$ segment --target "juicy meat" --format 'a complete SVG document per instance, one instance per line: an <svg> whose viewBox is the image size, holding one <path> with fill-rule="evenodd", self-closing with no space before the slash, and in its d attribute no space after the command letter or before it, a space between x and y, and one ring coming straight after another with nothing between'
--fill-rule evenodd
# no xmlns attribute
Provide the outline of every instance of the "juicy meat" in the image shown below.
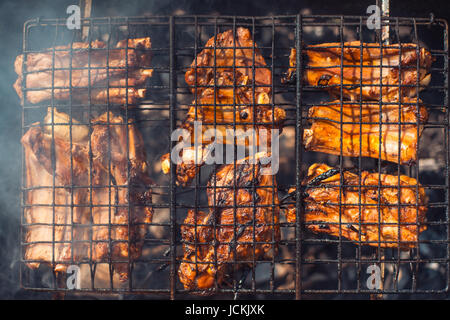
<svg viewBox="0 0 450 320"><path fill-rule="evenodd" d="M292 48L290 52L289 59L289 67L286 73L285 73L284 77L281 78L281 83L286 84L292 82L296 79L297 63L297 52L296 48Z"/></svg>
<svg viewBox="0 0 450 320"><path fill-rule="evenodd" d="M210 147L198 146L198 148L193 147L189 147L183 148L180 152L179 162L175 164L176 170L176 181L177 185L187 186L195 177L198 173L202 165L206 163L207 159L210 154ZM171 153L166 153L161 158L162 169L165 174L168 174L170 171Z"/></svg>
<svg viewBox="0 0 450 320"><path fill-rule="evenodd" d="M216 97L214 102L214 88L205 89L202 94L198 105L190 107L186 118L181 127L189 132L191 145L199 144L198 155L199 162L195 163L195 147L186 147L181 151L183 162L177 165L177 183L184 186L188 185L197 174L209 154L208 150L212 143L247 146L252 145L260 145L260 138L268 140L270 147L271 129L282 129L282 125L285 118L285 111L277 106L272 110L268 96L265 92L258 95L257 107L253 109L252 93L248 88L236 88L236 104L233 105L233 93L234 89L220 86L232 86L232 75L228 72L223 72L217 82ZM169 153L162 157L162 165L165 173L169 173L170 163ZM233 135L227 135L227 130L236 130L236 141ZM255 128L255 136L244 134ZM242 80L241 84L246 84L248 78L240 75ZM210 131L215 130L216 136L207 136ZM201 122L201 127L195 127L195 121ZM218 135L222 135L220 141ZM198 139L196 143L195 136Z"/></svg>
<svg viewBox="0 0 450 320"><path fill-rule="evenodd" d="M250 82L254 83L256 93L263 92L270 93L271 77L271 71L267 68L265 68L266 64L258 48L252 39L250 31L246 28L238 27L234 36L232 29L219 34L209 39L206 44L204 49L199 53L185 74L186 83L190 86L193 93L197 90L198 95L202 93L214 78L214 73L221 73L226 70L234 70L239 73L248 78Z"/></svg>
<svg viewBox="0 0 450 320"><path fill-rule="evenodd" d="M249 84L249 78L238 72L235 73L238 87L234 90L233 85L233 73L228 71L218 73L216 81L212 80L208 84L217 88L208 88L203 91L197 103L194 101L192 106L189 108L187 116L181 127L188 130L191 135L191 142L194 143L194 121L198 121L202 123L201 137L204 143L212 142L204 136L206 131L214 128L222 134L224 143L229 144L235 144L233 137L226 139L226 129L232 129L245 131L255 128L280 128L285 118L285 112L282 108L275 107L272 109L270 97L267 93L263 92L256 95L256 101L253 101L251 84ZM235 143L249 145L248 141L241 141L239 140Z"/></svg>
<svg viewBox="0 0 450 320"><path fill-rule="evenodd" d="M153 213L151 191L148 186L153 183L148 174L148 169L142 136L130 120L128 126L122 117L106 113L92 121L93 127L91 138L94 177L92 182L94 187L92 194L92 199L95 206L92 212L94 245L92 255L94 261L108 262L110 256L116 271L123 280L128 278L128 262L139 258L147 228L146 224L151 223Z"/></svg>
<svg viewBox="0 0 450 320"><path fill-rule="evenodd" d="M148 187L151 181L147 173L147 168L141 135L133 124L126 124L120 116L105 113L91 123L92 133L89 135L89 127L78 123L73 118L72 134L69 129L70 117L65 114L54 110L54 127L51 126L52 112L50 108L43 125L30 128L22 139L25 151L26 173L26 187L31 189L27 191L25 219L28 224L25 237L25 258L29 267L36 268L43 262L52 265L55 271L65 271L68 265L85 261L108 262L110 257L116 270L123 281L128 278L127 262L140 256L146 229L145 223L150 223L153 211L151 205L151 191ZM129 170L127 167L127 129L128 131L128 142ZM53 185L53 166L55 175L55 189ZM52 148L52 131L54 135L54 148ZM53 203L53 189L55 193ZM72 136L72 148L70 141Z"/></svg>
<svg viewBox="0 0 450 320"><path fill-rule="evenodd" d="M151 54L150 55L151 42L149 38L128 39L128 50L126 40L121 40L113 47L108 50L108 44L101 41L93 41L89 49L89 43L77 42L70 45L51 48L44 52L27 54L25 63L21 54L15 59L15 68L18 78L14 85L15 90L21 99L23 99L22 82L26 88L26 100L33 104L52 99L52 93L55 100L63 100L70 99L71 92L74 101L90 102L102 104L110 103L123 104L127 103L134 104L140 98L145 96L146 89L142 87L153 72L150 68ZM24 81L23 66L27 73Z"/></svg>
<svg viewBox="0 0 450 320"><path fill-rule="evenodd" d="M267 134L268 146L270 146L270 129L281 129L286 115L283 109L272 106L271 87L271 71L266 66L265 61L251 38L249 30L239 27L234 38L232 30L216 35L216 57L214 65L214 37L207 42L206 47L197 57L185 75L186 82L191 86L196 99L189 108L187 115L181 126L190 134L191 144L195 144L195 136L198 143L203 146L200 154L207 154L206 146L214 142L219 144L244 145L260 145L260 139L263 134ZM205 161L195 164L192 160L177 166L177 183L184 186L189 184ZM164 172L168 173L170 167L169 160L169 155L164 155L162 159ZM244 135L250 129L255 129L254 139L245 139ZM237 134L241 134L241 139L234 140L234 136L227 135L227 130L233 130ZM208 136L207 131L212 130L221 135L222 141L215 137ZM201 122L202 127L196 131L195 121ZM182 153L192 154L189 149L194 149L188 146ZM253 75L252 65L257 66ZM232 49L235 44L236 50ZM183 155L184 159L189 158Z"/></svg>
<svg viewBox="0 0 450 320"><path fill-rule="evenodd" d="M362 54L360 48L361 44L359 41L345 42L341 50L341 43L329 43L307 46L304 51L306 55L306 62L307 68L304 75L304 80L309 85L326 89L335 96L340 97L342 83L343 98L354 100L380 100L380 77L381 79L383 101L398 101L400 90L403 97L413 97L417 95L417 83L419 83L419 91L428 85L431 79L430 68L433 59L429 51L424 48L418 49L417 45L412 43L385 45L380 51L380 45L376 43L363 43ZM292 48L290 58L290 68L284 83L293 79L296 69L296 49ZM405 86L400 89L399 84ZM341 54L344 59L341 61Z"/></svg>
<svg viewBox="0 0 450 320"><path fill-rule="evenodd" d="M236 170L233 164L221 166L209 182L207 188L207 193L209 208L209 212L190 210L181 228L182 233L184 256L178 272L180 280L187 290L206 290L212 288L216 282L219 285L224 282L227 273L233 266L232 262L239 262L239 265L251 265L253 261L259 261L273 257L277 249L275 243L280 240L279 219L279 209L275 178L273 175L264 175L266 166L261 164L260 160L264 153L258 153L255 158L257 163L251 164L248 158L236 162Z"/></svg>
<svg viewBox="0 0 450 320"><path fill-rule="evenodd" d="M404 98L403 102L408 104L400 106L394 103L390 104L383 104L380 111L380 104L364 104L361 109L359 105L345 104L341 106L339 101L330 102L330 105L314 106L309 109L309 116L312 122L311 128L304 130L303 140L306 150L322 152L337 155L341 155L341 141L342 143L342 156L358 157L361 153L362 157L380 158L384 160L406 164L414 163L417 159L418 141L423 129L423 125L427 120L428 115L425 107L419 105L419 113L415 101Z"/></svg>
<svg viewBox="0 0 450 320"><path fill-rule="evenodd" d="M341 177L338 169L334 169L324 164L313 164L308 171L308 175L302 183L306 186L305 213L303 219L308 229L315 232L326 233L337 237L341 234L345 238L366 245L385 247L398 247L406 249L415 247L418 240L419 233L426 230L426 224L427 199L424 188L414 179L403 175L398 176L361 171L361 176L344 170L341 187ZM289 222L296 222L295 210L292 206L288 211L287 218ZM361 189L361 198L359 198L359 189ZM340 213L339 204L343 205Z"/></svg>
<svg viewBox="0 0 450 320"><path fill-rule="evenodd" d="M85 147L88 141L88 130L83 130L83 126L73 126L78 129L73 132L71 149L68 139L66 128L58 125L54 127L54 149L52 153L52 131L50 126L35 126L30 128L22 138L26 169L26 192L25 201L27 206L24 211L24 218L27 224L24 242L24 258L30 268L38 268L41 262L51 264L56 272L65 271L71 261L80 261L88 255L88 243L83 241L88 239L89 209L81 205L89 202L89 188L80 188L70 189L71 185L89 186L88 161L88 151ZM59 123L58 114L56 114L55 123ZM55 179L53 184L53 166ZM71 166L73 171L73 179L72 181ZM48 115L45 122L49 123ZM51 162L54 155L55 163Z"/></svg>

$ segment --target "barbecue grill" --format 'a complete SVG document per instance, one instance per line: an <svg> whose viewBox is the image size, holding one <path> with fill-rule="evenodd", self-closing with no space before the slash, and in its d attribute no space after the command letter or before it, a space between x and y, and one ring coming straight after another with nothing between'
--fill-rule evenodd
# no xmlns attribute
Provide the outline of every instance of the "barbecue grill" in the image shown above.
<svg viewBox="0 0 450 320"><path fill-rule="evenodd" d="M25 289L63 293L75 292L101 294L118 293L155 295L173 299L205 293L186 291L179 282L177 272L182 256L181 226L188 210L209 209L205 193L208 177L216 171L218 165L205 166L189 187L176 186L176 172L172 169L170 176L163 176L159 166L159 157L174 148L176 142L171 140L171 134L183 119L194 98L184 80L184 74L207 40L222 32L243 27L248 29L272 72L271 89L273 96L270 106L283 108L286 112L285 126L280 141L280 171L277 176L279 190L273 189L284 200L288 189L296 187L294 204L299 218L304 214L303 195L305 191L302 181L309 165L316 162L324 162L335 166L341 174L350 169L359 173L364 170L397 175L404 174L419 180L429 196L426 231L422 233L415 248L405 251L395 248L370 247L338 237L314 234L306 230L301 218L295 224L280 220L281 239L278 243L278 253L269 260L259 261L255 258L243 269L232 268L225 284L218 285L206 293L222 297L305 297L332 294L353 294L375 297L391 294L421 294L428 295L447 294L450 282L449 163L448 24L441 19L381 17L381 27L389 27L390 42L394 44L412 43L427 47L435 60L432 66L432 83L419 95L430 115L417 146L419 160L409 166L361 157L351 158L304 151L302 130L309 125L308 107L325 104L330 100L327 94L303 82L305 46L318 43L351 41L378 42L381 49L385 45L377 31L366 28L368 16L300 15L291 16L255 17L233 16L167 16L83 18L81 22L83 29L88 28L88 37L82 40L78 30L67 30L66 19L34 19L26 22L23 31L23 55L40 52L76 41L102 40L108 43L107 49L118 40L149 36L152 42L152 68L155 74L147 81L147 96L137 105L120 105L76 102L69 85L70 98L63 102L53 98L54 91L61 88L52 86L52 100L34 105L22 98L22 131L23 135L37 121L42 121L48 107L65 112L81 124L90 125L89 119L105 111L122 115L126 123L135 124L143 134L152 180L154 219L149 223L141 258L128 260L129 279L125 283L119 282L112 272L112 258L99 262L91 260L71 261L70 265L79 267L80 286L74 288L67 285L71 274L58 274L44 265L46 261L26 261L22 252L28 244L24 235L29 226L24 219L24 209L37 205L26 202L25 163L23 158L20 283ZM288 68L290 48L297 48L296 81L289 84L282 84L281 80ZM375 287L367 286L374 266L379 267L381 284ZM426 170L431 164L443 171L439 180L430 179ZM440 285L427 283L431 271L441 277ZM41 262L43 266L35 270L28 269L26 263ZM92 189L92 184L87 186L71 185L70 190L82 187ZM71 120L66 124L72 131L77 124ZM354 103L362 108L363 103L358 99ZM22 92L29 90L23 81ZM51 122L52 129L62 124ZM235 267L243 262L231 261ZM58 187L52 185L53 195ZM109 202L112 210L117 204ZM235 230L242 227L235 222ZM341 84L340 104L343 99ZM107 187L116 188L112 182ZM259 67L252 65L253 72ZM287 203L282 201L282 210ZM54 67L49 72L54 75Z"/></svg>

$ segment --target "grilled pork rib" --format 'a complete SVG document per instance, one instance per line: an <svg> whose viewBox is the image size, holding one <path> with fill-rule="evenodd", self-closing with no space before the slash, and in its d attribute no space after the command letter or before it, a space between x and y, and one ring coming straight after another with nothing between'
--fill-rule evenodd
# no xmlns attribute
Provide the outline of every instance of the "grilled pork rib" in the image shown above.
<svg viewBox="0 0 450 320"><path fill-rule="evenodd" d="M183 162L176 165L178 185L187 186L197 174L209 154L207 145L214 142L224 144L249 146L251 144L259 145L261 137L270 140L270 129L280 129L285 118L285 110L276 107L272 110L269 97L265 92L258 95L257 107L254 111L251 91L247 88L236 88L236 105L233 105L233 88L221 87L233 85L232 75L228 72L223 72L217 81L216 98L214 102L214 88L209 88L204 90L201 95L199 105L190 107L186 118L181 127L189 132L191 138L190 143L195 146L195 136L202 141L197 143L202 146L196 150L199 161L195 162L195 147L184 148L181 152ZM169 154L162 156L162 165L164 172L168 173L170 169ZM217 137L207 135L207 131L214 130L224 138L220 142ZM255 128L255 136L248 139L244 138L246 132ZM195 120L202 124L201 131L195 132ZM248 78L240 75L242 80L241 85L246 84ZM227 130L234 130L235 135L227 135Z"/></svg>
<svg viewBox="0 0 450 320"><path fill-rule="evenodd" d="M337 237L341 234L345 238L366 245L385 247L399 247L403 249L415 248L420 233L426 229L427 198L423 187L414 179L403 175L397 176L385 174L371 173L365 171L361 172L361 176L344 170L341 187L341 177L338 169L334 169L324 164L312 164L308 171L308 175L302 183L306 186L305 213L303 220L307 228L314 232L330 234ZM296 222L295 208L291 205L287 212L287 221Z"/></svg>
<svg viewBox="0 0 450 320"><path fill-rule="evenodd" d="M54 110L52 130L52 112L50 108L43 127L36 125L28 130L22 139L24 145L27 177L26 182L27 191L25 217L28 226L25 238L25 258L30 268L38 268L40 263L51 264L56 272L64 271L69 264L86 261L105 262L113 261L115 271L119 273L121 280L128 279L127 262L140 256L146 229L145 223L151 222L153 211L151 205L151 191L148 187L151 182L148 175L142 138L133 123L126 124L120 116L105 113L91 123L92 133L89 135L89 127L78 123L72 118L72 131L69 130L70 119L68 115ZM53 166L55 181L55 201L53 201ZM89 140L91 145L92 161L90 160ZM52 131L54 138L54 148L52 148ZM128 152L127 149L127 129L128 131Z"/></svg>
<svg viewBox="0 0 450 320"><path fill-rule="evenodd" d="M276 244L280 237L279 223L279 209L275 178L271 175L263 175L262 170L266 167L259 162L264 153L258 153L255 158L257 163L251 164L248 158L238 161L234 169L234 164L224 165L219 168L216 174L211 177L207 189L209 212L190 210L181 229L182 233L184 256L178 272L180 280L187 290L206 290L212 288L215 283L221 284L232 266L231 262L239 261L241 265L251 265L251 261L259 261L269 258L275 254Z"/></svg>
<svg viewBox="0 0 450 320"><path fill-rule="evenodd" d="M151 42L149 38L128 39L128 50L126 40L119 41L116 46L108 49L108 44L101 41L94 41L90 43L77 42L67 46L59 46L41 53L27 53L25 63L21 54L15 60L15 70L19 77L13 86L21 99L23 98L22 85L24 76L22 68L24 64L27 74L24 83L26 90L26 100L34 104L50 99L63 100L70 99L71 93L74 101L91 102L101 104L111 103L122 104L135 104L137 100L145 96L146 89L142 87L147 79L152 76L152 69L150 69L151 53L150 55Z"/></svg>
<svg viewBox="0 0 450 320"><path fill-rule="evenodd" d="M110 256L115 269L123 280L128 279L128 262L137 259L140 255L147 227L145 224L151 223L153 213L151 191L148 187L152 182L147 173L148 169L142 136L130 120L128 125L122 117L106 113L92 121L93 127L91 138L94 177L92 182L95 187L92 194L94 207L92 212L94 245L92 256L94 261L108 262Z"/></svg>
<svg viewBox="0 0 450 320"><path fill-rule="evenodd" d="M270 140L270 129L281 129L285 116L285 110L271 105L271 71L266 66L264 59L251 38L249 30L244 28L237 28L235 37L232 30L219 34L208 41L204 49L191 64L191 68L185 73L185 80L191 88L196 98L190 107L187 116L180 127L188 131L191 137L191 143L195 144L195 132L194 121L202 122L202 131L197 133L197 138L205 148L213 139L205 134L209 129L214 129L223 136L223 141L214 140L219 143L243 145L258 144L263 130ZM192 160L187 162L177 165L177 183L184 186L190 183L197 173L204 162L195 164ZM251 142L247 139L239 139L235 140L233 136L227 136L227 129L243 133L250 129L255 129L255 139ZM170 159L168 153L162 157L162 166L165 173L169 173ZM199 158L208 153L203 148L200 152ZM194 149L189 147L181 152L193 153L188 149ZM188 158L184 154L182 158Z"/></svg>
<svg viewBox="0 0 450 320"><path fill-rule="evenodd" d="M417 90L421 90L428 85L431 79L430 70L432 59L431 53L424 48L419 48L414 43L385 45L380 50L380 45L376 43L362 43L363 48L361 54L361 43L357 41L343 43L343 50L340 43L329 43L307 46L304 51L307 59L307 69L304 76L304 80L308 85L323 88L335 96L340 97L341 83L343 98L354 100L380 100L380 95L384 101L398 101L400 95L404 97L417 97ZM295 76L296 72L296 49L292 48L290 56L290 67L286 77L283 82L291 81ZM383 87L380 94L381 83Z"/></svg>
<svg viewBox="0 0 450 320"><path fill-rule="evenodd" d="M414 101L405 97L403 102L407 104L401 106L397 103L379 105L375 104L364 104L361 108L357 105L345 104L341 106L340 101L333 101L328 105L314 106L309 109L309 116L312 123L311 128L304 130L303 140L306 150L322 152L337 155L341 155L341 142L342 144L342 156L358 157L358 156L375 158L403 164L411 164L417 160L418 141L423 129L423 124L427 121L428 115L425 107L419 105L419 113Z"/></svg>
<svg viewBox="0 0 450 320"><path fill-rule="evenodd" d="M271 90L271 69L265 68L266 64L257 46L252 39L250 31L246 28L238 27L234 35L232 29L219 34L209 39L206 44L204 49L199 53L185 74L186 83L190 86L193 93L201 94L211 82L214 78L214 74L221 73L227 70L235 71L247 78L249 83L254 83L256 93L264 92L269 94Z"/></svg>
<svg viewBox="0 0 450 320"><path fill-rule="evenodd" d="M74 126L75 130L72 135L72 149L69 142L68 131L64 126L54 125L54 152L52 152L52 130L49 124L42 127L36 126L29 129L22 138L26 168L26 188L30 188L26 192L25 200L27 206L24 211L24 217L27 224L26 228L24 257L29 267L34 269L39 267L40 263L45 262L54 266L54 270L58 272L65 271L70 261L80 261L88 255L88 239L89 231L86 225L90 222L88 207L78 206L89 202L89 188L80 188L70 189L71 185L89 186L89 162L88 151L85 147L89 140L88 129L82 126ZM55 113L55 124L61 123L60 113ZM50 123L51 113L46 118L45 123ZM52 163L52 154L56 162ZM64 123L68 123L66 119ZM71 175L71 167L73 171Z"/></svg>
<svg viewBox="0 0 450 320"><path fill-rule="evenodd" d="M189 108L188 114L181 127L189 131L191 135L191 143L194 144L194 121L198 121L202 123L202 130L201 134L205 139L204 144L212 142L203 135L208 130L216 128L221 133L224 138L224 143L231 144L235 143L248 145L248 141L236 141L232 138L226 139L226 129L232 129L245 131L249 129L258 128L280 128L285 116L285 110L275 107L272 111L270 96L265 92L256 94L256 101L253 100L252 86L249 82L249 77L237 72L235 72L237 89L233 88L234 82L232 70L220 71L216 80L212 79L209 83L210 87L203 90L197 102Z"/></svg>

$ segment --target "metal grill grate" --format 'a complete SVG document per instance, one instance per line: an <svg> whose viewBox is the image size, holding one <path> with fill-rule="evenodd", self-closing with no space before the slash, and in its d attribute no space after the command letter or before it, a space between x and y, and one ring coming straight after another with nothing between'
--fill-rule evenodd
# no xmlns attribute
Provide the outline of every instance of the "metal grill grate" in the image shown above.
<svg viewBox="0 0 450 320"><path fill-rule="evenodd" d="M300 218L305 213L302 196L306 189L302 182L308 166L319 161L336 167L340 175L350 167L360 175L363 170L396 175L405 174L418 180L428 195L427 231L422 233L415 249L401 251L397 248L384 249L380 246L368 246L339 237L310 233L300 219L293 223L286 222L282 213L279 223L272 218L272 228L280 227L281 239L277 241L273 233L268 244L277 244L279 253L266 260L255 259L255 245L247 269L231 268L226 280L209 291L226 297L239 295L274 297L278 295L305 296L353 294L361 295L394 294L447 294L450 278L449 209L448 80L448 29L446 21L432 18L381 18L382 26L390 25L392 43L414 43L427 47L435 60L432 65L432 81L419 96L430 114L417 146L418 158L422 160L408 166L359 156L354 158L305 151L303 147L303 129L309 127L308 108L327 104L331 99L324 89L301 82L305 72L304 50L307 45L334 42L342 44L347 41L376 42L383 47L375 32L366 28L367 16L311 16L299 15L270 17L192 16L105 18L82 19L82 25L89 28L89 40L103 40L108 45L102 49L88 47L89 67L92 51L110 51L118 40L150 36L153 75L146 83L147 95L136 105L110 103L108 94L105 103L95 103L90 98L95 86L87 85L89 99L81 103L77 101L72 82L66 87L54 86L56 47L80 41L78 31L67 30L65 19L35 19L24 24L23 56L39 52L52 53L51 86L29 89L23 80L21 86L25 96L27 91L51 89L51 99L35 105L22 98L23 134L42 121L50 105L52 117L49 125L54 149L54 130L60 125L69 126L70 150L73 150L72 133L76 126L86 125L92 133L91 119L106 111L121 115L125 124L136 126L143 135L151 179L153 221L147 224L148 230L140 258L126 261L129 279L121 283L112 271L114 263L111 253L101 262L88 258L81 261L71 260L63 263L80 267L81 287L77 292L98 293L162 294L174 298L190 294L180 283L177 273L183 252L180 228L189 208L197 211L212 209L205 196L208 188L216 194L218 186L207 186L211 174L217 173L219 165L204 166L189 187L176 186L175 165L171 165L171 174L167 176L161 173L160 157L176 145L170 135L182 122L190 106L200 108L183 77L186 71L210 38L230 29L235 34L238 27L248 28L272 73L270 88L272 93L271 110L278 106L286 111L286 119L280 141L280 170L269 189L282 200L282 212L286 207L286 191L292 187L296 188L294 205ZM30 243L25 236L31 224L24 219L26 210L41 205L28 203L27 195L33 188L27 187L25 159L23 155L21 285L26 289L61 292L72 292L65 283L71 274L57 273L47 266L45 261L31 261L24 258L24 250ZM66 205L73 218L74 208L83 206L74 203L73 190L85 188L91 193L95 186L73 184L62 187L55 184L55 167L53 163L53 184L45 187L52 193L53 203L47 204L55 213L55 190L65 189L73 196ZM290 48L296 48L296 81L283 85L281 80L288 68ZM380 266L383 283L379 289L369 289L367 268L372 265ZM127 151L127 184L122 187L110 179L105 188L111 189L130 186L130 159ZM70 116L68 124L54 123L55 110L66 113ZM57 89L69 89L69 97L64 100L55 99ZM234 200L234 234L243 226L236 222L236 210L240 207ZM69 76L78 69L71 67L75 50L70 46ZM343 92L345 84L339 84L339 104L346 103ZM25 265L31 262L42 262L40 269L32 270ZM107 63L107 78L105 88L110 88L109 72L115 69ZM110 200L106 206L111 211L120 206ZM354 187L359 189L359 209L365 205L361 203L361 182ZM353 103L362 110L364 103L358 98ZM107 147L111 171L111 140ZM267 207L275 211L278 206L274 200ZM47 225L53 229L53 240L56 226L54 220ZM229 265L242 266L242 261L230 261ZM254 201L248 205L255 211L259 208ZM115 226L110 221L107 225L110 234ZM232 107L236 108L235 82ZM258 67L253 63L250 67L254 75ZM83 205L91 210L95 205L91 202ZM240 191L236 185L230 185L234 193ZM97 243L91 238L87 242L91 247ZM341 179L339 193L346 187ZM258 123L251 120L247 125L255 127ZM214 230L223 226L213 221ZM124 69L128 80L128 62ZM83 226L92 229L92 221ZM221 126L214 118L213 127ZM252 83L253 95L258 86ZM105 126L113 125L108 117ZM219 264L216 253L213 265ZM74 180L73 162L70 174ZM110 238L108 242L110 246L116 241ZM374 102L382 109L383 102ZM131 204L123 206L130 212ZM214 202L212 210L221 205ZM345 124L341 115L340 128ZM342 76L344 64L339 66ZM419 82L411 86L419 89ZM253 185L253 193L260 187ZM417 200L419 186L415 186ZM343 204L337 203L341 213ZM128 233L131 219L128 215ZM27 74L25 62L22 69ZM127 134L127 150L130 142ZM66 241L73 246L73 240Z"/></svg>

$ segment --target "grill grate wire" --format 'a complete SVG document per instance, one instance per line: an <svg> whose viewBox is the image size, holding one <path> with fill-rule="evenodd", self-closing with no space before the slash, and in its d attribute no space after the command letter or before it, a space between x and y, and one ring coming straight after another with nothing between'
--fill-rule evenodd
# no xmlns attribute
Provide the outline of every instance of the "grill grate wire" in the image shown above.
<svg viewBox="0 0 450 320"><path fill-rule="evenodd" d="M273 233L270 243L279 245L279 253L266 261L255 260L255 247L247 271L231 271L228 286L217 286L212 292L228 297L259 295L270 297L289 295L299 299L306 296L354 294L359 295L419 294L430 295L447 294L450 281L449 178L449 162L448 27L445 20L420 18L381 18L382 26L390 25L392 43L411 42L428 46L435 61L432 66L432 83L419 95L431 116L426 125L417 120L417 131L423 125L422 140L429 136L438 139L440 145L435 160L439 162L440 176L430 179L418 161L410 167L362 157L350 158L342 156L342 138L340 157L305 151L303 147L303 129L309 124L308 107L326 104L330 99L322 90L300 81L306 69L303 52L306 44L330 42L361 41L360 49L362 62L363 42L377 42L383 47L375 32L365 28L367 16L297 15L269 17L199 16L170 16L87 18L81 24L90 28L89 39L107 39L105 48L93 49L89 40L88 69L95 70L91 65L91 52L105 50L108 58L115 40L147 36L152 40L152 67L154 74L147 83L148 95L137 105L95 104L91 99L91 91L97 87L88 84L88 101L80 104L73 96L71 79L68 87L57 87L54 83L56 46L77 41L77 33L67 29L65 19L33 19L24 24L22 71L26 74L26 55L38 52L52 52L52 87L28 89L22 82L23 97L30 90L52 89L52 100L34 105L22 98L22 134L41 120L48 106L52 109L52 144L54 149L55 110L62 110L70 115L69 130L71 151L73 126L85 124L92 130L90 120L104 111L108 112L107 125L110 129L109 111L122 115L124 122L136 125L143 134L152 180L154 219L148 226L150 231L146 238L142 257L127 262L129 281L123 284L114 279L112 254L102 263L95 262L91 256L85 261L76 261L72 255L71 264L86 266L88 284L76 292L100 294L113 293L163 295L173 299L189 294L179 282L177 273L181 257L180 227L188 210L216 210L218 203L211 208L206 202L205 190L212 187L215 199L217 186L206 186L210 174L217 172L217 165L204 167L190 186L183 188L176 186L175 165L171 164L171 174L165 177L158 166L159 157L173 148L177 142L171 140L171 134L183 120L188 107L193 105L198 111L197 90L192 95L184 79L184 73L210 38L231 29L235 35L237 27L249 28L254 39L253 62L255 58L255 45L261 51L272 74L272 115L277 105L287 112L284 130L287 144L291 140L292 147L280 146L280 160L283 164L276 178L280 191L296 187L294 204L299 218L306 212L301 200L305 189L302 183L306 168L314 162L324 162L337 167L341 176L339 188L340 198L345 187L342 174L351 162L359 175L364 170L410 176L421 182L430 198L427 231L417 242L416 248L404 253L397 248L365 247L359 234L359 243L350 242L343 237L340 218L339 237L315 235L305 230L305 224L299 219L293 224L281 220L282 239L277 243ZM26 263L43 261L30 261L23 258L24 248L29 245L24 236L29 225L24 218L25 209L38 205L27 203L26 194L35 188L26 187L25 159L22 155L21 284L23 288L40 291L73 292L64 285L66 277L44 267L34 270L27 269ZM71 202L67 206L71 211L73 225L73 208L87 206L91 213L95 206L92 202L92 176L88 186L74 185L73 157L71 153ZM382 267L384 280L390 276L390 283L384 282L380 290L367 289L365 267L374 264ZM288 68L288 55L292 47L296 48L296 82L287 86L279 80ZM109 193L109 248L113 245L111 215L120 205L111 202L112 189L130 186L119 186L109 177ZM89 188L91 202L85 205L74 203L73 191L79 188ZM102 287L96 285L98 264L105 264L109 273ZM417 146L419 158L436 149L436 145L427 145L422 142ZM69 101L56 100L56 89L69 89ZM52 205L54 222L56 190L61 187L56 185L53 165ZM241 207L234 197L234 240L241 225L237 224L236 210ZM107 57L106 101L109 101L110 75L111 66ZM351 102L360 108L360 121L356 123L362 130L363 99ZM339 84L341 109L344 102L344 83ZM108 168L111 172L111 140L108 140ZM236 109L236 90L239 86L234 82L232 107ZM71 45L69 75L73 73L72 61L75 50ZM438 280L427 286L430 269ZM358 188L360 218L361 216L361 177ZM416 211L418 216L419 188L416 184ZM127 47L125 72L128 86L128 51ZM214 128L220 127L214 107ZM55 226L53 222L52 246L55 250ZM131 211L130 196L127 192L127 211ZM231 261L232 266L242 265L242 261ZM250 68L254 77L257 67L253 64ZM253 82L251 88L254 97L257 86ZM88 245L92 248L97 243L91 238ZM341 49L341 79L344 68ZM255 222L253 218L253 240L255 244ZM268 207L274 210L277 205L273 201ZM380 133L380 151L382 122L378 121ZM341 112L340 129L345 124ZM213 220L213 230L221 227ZM403 66L399 65L399 84ZM213 265L218 266L216 251ZM384 102L374 102L382 109ZM237 186L230 186L236 196ZM279 191L272 185L272 195ZM236 45L232 56L236 62ZM400 94L399 113L403 103ZM254 215L258 206L252 203ZM419 79L414 86L419 92ZM255 128L258 122L247 123ZM128 235L131 222L128 214ZM127 130L127 150L129 150L129 139ZM393 205L400 211L402 204ZM359 83L361 97L363 82ZM322 280L317 274L328 276ZM397 86L400 93L404 84ZM233 127L237 126L235 113ZM384 188L379 181L378 190ZM254 193L259 187L252 185ZM344 208L340 201L339 212ZM195 65L195 71L203 67ZM359 231L363 223L358 221Z"/></svg>

